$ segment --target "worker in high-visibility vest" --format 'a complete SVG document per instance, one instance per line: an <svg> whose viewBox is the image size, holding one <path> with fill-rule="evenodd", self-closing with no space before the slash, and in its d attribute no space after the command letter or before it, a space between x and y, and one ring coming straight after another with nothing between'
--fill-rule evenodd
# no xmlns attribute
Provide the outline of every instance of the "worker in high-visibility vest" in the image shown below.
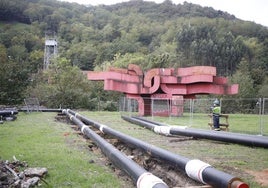
<svg viewBox="0 0 268 188"><path fill-rule="evenodd" d="M221 110L220 103L218 99L216 99L213 103L212 111L213 115L213 122L214 130L219 131L220 131L219 120L221 112Z"/></svg>

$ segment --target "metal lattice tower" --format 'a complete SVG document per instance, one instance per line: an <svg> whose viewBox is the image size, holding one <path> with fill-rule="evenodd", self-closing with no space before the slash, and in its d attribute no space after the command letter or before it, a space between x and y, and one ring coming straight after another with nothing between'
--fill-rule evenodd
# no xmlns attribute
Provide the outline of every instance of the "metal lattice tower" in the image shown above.
<svg viewBox="0 0 268 188"><path fill-rule="evenodd" d="M51 58L55 57L57 54L57 46L58 44L55 36L53 37L49 37L46 35L45 43L44 58L44 64L43 69L47 69L50 63Z"/></svg>

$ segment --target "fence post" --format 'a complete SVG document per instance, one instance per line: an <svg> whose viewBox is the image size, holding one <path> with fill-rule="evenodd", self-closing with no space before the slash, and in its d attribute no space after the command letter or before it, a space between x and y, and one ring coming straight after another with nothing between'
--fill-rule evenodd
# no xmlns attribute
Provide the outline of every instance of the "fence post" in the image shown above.
<svg viewBox="0 0 268 188"><path fill-rule="evenodd" d="M265 102L266 98L262 98L262 103L260 104L262 104L260 108L261 108L260 111L261 109L261 113L260 126L260 131L262 136L263 134L264 124L265 110Z"/></svg>
<svg viewBox="0 0 268 188"><path fill-rule="evenodd" d="M172 111L172 100L174 99L166 99L167 105L168 114L169 120L171 119Z"/></svg>
<svg viewBox="0 0 268 188"><path fill-rule="evenodd" d="M190 126L192 126L193 117L194 107L194 100L196 99L190 99Z"/></svg>
<svg viewBox="0 0 268 188"><path fill-rule="evenodd" d="M262 136L263 135L262 124L262 105L263 103L261 98L259 98L257 103L259 111L259 133L260 131L259 135Z"/></svg>
<svg viewBox="0 0 268 188"><path fill-rule="evenodd" d="M152 120L154 120L154 98L152 98L151 101L151 112Z"/></svg>

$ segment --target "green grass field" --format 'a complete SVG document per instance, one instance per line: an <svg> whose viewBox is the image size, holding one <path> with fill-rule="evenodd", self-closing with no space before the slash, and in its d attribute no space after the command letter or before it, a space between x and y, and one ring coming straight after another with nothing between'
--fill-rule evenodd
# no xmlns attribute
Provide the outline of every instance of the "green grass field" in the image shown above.
<svg viewBox="0 0 268 188"><path fill-rule="evenodd" d="M30 113L32 114L19 113L17 120L12 122L4 122L4 124L0 124L0 156L1 160L11 160L14 155L18 160L27 162L30 167L44 167L48 168L48 176L44 179L48 184L47 186L44 182L42 187L73 187L77 188L90 187L102 188L111 187L124 187L124 182L117 178L109 167L102 165L104 159L102 155L90 152L87 148L87 142L75 133L73 129L67 124L56 122L54 119L56 115L55 113ZM93 160L96 163L89 163Z"/></svg>
<svg viewBox="0 0 268 188"><path fill-rule="evenodd" d="M4 124L0 124L0 156L1 160L11 160L14 155L18 160L27 162L30 167L44 167L48 168L48 174L45 179L48 184L42 183L42 187L81 187L104 188L108 187L121 188L130 187L130 182L126 182L121 178L117 177L109 166L104 165L107 162L102 154L98 152L93 152L88 149L88 142L67 124L55 121L56 113L19 113L17 120L12 122L4 122ZM229 144L205 140L195 140L171 143L166 141L166 137L154 133L148 130L129 123L121 119L119 112L90 112L84 111L79 113L85 115L89 118L109 126L124 133L171 151L177 154L190 158L197 158L210 164L218 169L235 175L242 178L254 188L267 188L268 186L261 186L250 172L259 172L268 168L268 150L263 148L255 148L233 144ZM231 131L239 131L245 129L250 125L250 121L255 121L254 117L250 116L241 117L241 116L230 117ZM154 117L153 119L172 124L186 125L189 121L189 116L177 118L158 118ZM209 119L203 115L198 118L192 118L197 121L192 121L192 127L208 129L207 123ZM186 123L181 123L184 117ZM88 162L93 160L94 163Z"/></svg>
<svg viewBox="0 0 268 188"><path fill-rule="evenodd" d="M256 135L264 135L268 136L268 115L258 116L260 115L244 114L229 114L228 122L230 126L229 128L230 132L244 133ZM184 113L184 115L180 117L147 117L148 119L165 123L171 125L188 126L194 128L205 129L209 129L208 122L210 122L210 120L207 114L203 114L195 113L191 116L187 113ZM226 119L224 118L220 118L220 122L222 123L226 123Z"/></svg>

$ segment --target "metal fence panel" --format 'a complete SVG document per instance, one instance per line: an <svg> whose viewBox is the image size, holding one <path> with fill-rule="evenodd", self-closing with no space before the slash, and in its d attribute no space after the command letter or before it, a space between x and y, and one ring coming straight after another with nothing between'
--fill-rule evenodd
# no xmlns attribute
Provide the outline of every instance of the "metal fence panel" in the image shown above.
<svg viewBox="0 0 268 188"><path fill-rule="evenodd" d="M209 114L211 114L211 108L215 99L216 98L198 99L182 99L184 100L177 99L173 100L163 99L153 99L149 98L144 100L150 101L150 103L146 103L144 108L152 113L145 118L164 123L169 125L173 125L184 126L201 129L210 129L210 126L207 124L211 122ZM222 113L228 115L228 118L220 118L220 123L229 124L229 131L234 132L244 133L258 135L268 135L268 98L261 99L259 98L253 98L249 99L220 99L221 109ZM121 98L120 103L120 111L126 115L126 114L130 116L134 115L138 115L138 102L134 99ZM176 110L174 113L174 107Z"/></svg>
<svg viewBox="0 0 268 188"><path fill-rule="evenodd" d="M222 112L229 115L230 130L233 132L238 132L243 133L254 134L254 135L263 134L260 132L260 128L262 125L260 124L261 116L261 99L257 98L248 98L246 99L226 99L222 100Z"/></svg>
<svg viewBox="0 0 268 188"><path fill-rule="evenodd" d="M122 115L126 115L131 116L138 115L138 104L137 100L133 99L129 99L125 97L121 97L119 100L119 111L120 111Z"/></svg>

